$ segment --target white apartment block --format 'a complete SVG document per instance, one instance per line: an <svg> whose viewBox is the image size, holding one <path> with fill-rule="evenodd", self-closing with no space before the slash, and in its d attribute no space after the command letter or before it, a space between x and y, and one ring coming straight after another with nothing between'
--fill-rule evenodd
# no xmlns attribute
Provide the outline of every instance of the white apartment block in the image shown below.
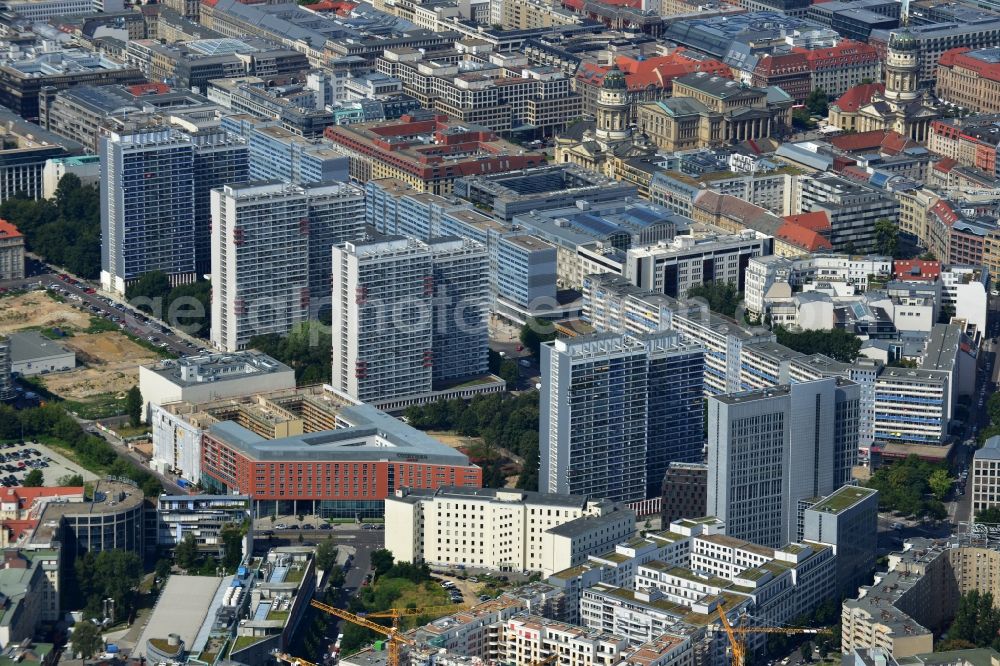
<svg viewBox="0 0 1000 666"><path fill-rule="evenodd" d="M942 289L941 298L941 305L950 306L954 308L956 318L964 320L967 324L966 330L980 332L985 336L987 332L986 323L991 277L987 268L978 266L960 266L954 265L942 269L941 274Z"/></svg>
<svg viewBox="0 0 1000 666"><path fill-rule="evenodd" d="M510 489L447 488L435 490L401 489L385 500L386 523L394 527L386 532L386 547L399 561L424 562L439 565L462 565L511 571L540 571L547 575L585 562L589 555L605 552L635 533L635 514L620 505L604 500L594 500L581 496L544 494Z"/></svg>
<svg viewBox="0 0 1000 666"><path fill-rule="evenodd" d="M8 10L31 22L42 22L57 16L72 16L90 14L97 12L111 13L124 11L124 0L13 0L5 3Z"/></svg>
<svg viewBox="0 0 1000 666"><path fill-rule="evenodd" d="M846 283L852 287L853 293L861 293L867 290L870 276L887 277L892 276L893 262L892 257L831 254L827 255L816 255L794 260L775 255L751 258L746 270L745 300L748 313L758 316L765 314L765 298L769 290L777 283L785 282L792 286L800 286L817 281Z"/></svg>
<svg viewBox="0 0 1000 666"><path fill-rule="evenodd" d="M983 446L975 452L971 473L972 511L974 517L977 512L1000 505L1000 436L995 436L988 439Z"/></svg>
<svg viewBox="0 0 1000 666"><path fill-rule="evenodd" d="M213 294L211 341L218 350L231 351L243 350L253 336L269 333L286 334L297 324L307 321L309 314L309 288L308 195L299 187L280 183L229 185L211 191L212 226L211 253Z"/></svg>
<svg viewBox="0 0 1000 666"><path fill-rule="evenodd" d="M336 392L358 402L368 402L429 392L432 387L433 348L432 327L433 271L431 253L426 244L405 237L383 237L344 245L333 249L332 321L334 321L331 384Z"/></svg>
<svg viewBox="0 0 1000 666"><path fill-rule="evenodd" d="M778 255L767 255L750 259L746 269L744 294L746 307L748 314L760 318L764 315L764 300L774 283L789 282L793 261Z"/></svg>
<svg viewBox="0 0 1000 666"><path fill-rule="evenodd" d="M887 367L880 372L875 384L874 425L875 444L917 444L940 445L946 435L950 418L951 392L948 371Z"/></svg>

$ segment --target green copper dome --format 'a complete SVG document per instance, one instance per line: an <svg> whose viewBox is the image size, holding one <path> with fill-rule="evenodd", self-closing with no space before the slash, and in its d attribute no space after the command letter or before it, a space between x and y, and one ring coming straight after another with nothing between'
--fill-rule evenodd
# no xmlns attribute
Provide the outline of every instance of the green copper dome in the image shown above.
<svg viewBox="0 0 1000 666"><path fill-rule="evenodd" d="M888 48L895 51L915 51L919 50L919 46L915 37L908 30L904 29L903 31L891 33Z"/></svg>
<svg viewBox="0 0 1000 666"><path fill-rule="evenodd" d="M605 75L603 81L602 88L614 90L623 90L627 89L627 84L624 73L614 64L609 71Z"/></svg>

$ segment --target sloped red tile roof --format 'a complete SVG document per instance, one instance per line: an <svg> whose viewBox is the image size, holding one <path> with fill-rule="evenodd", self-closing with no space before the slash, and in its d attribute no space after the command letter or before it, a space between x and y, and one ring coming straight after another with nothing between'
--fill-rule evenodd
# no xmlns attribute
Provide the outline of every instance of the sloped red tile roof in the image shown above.
<svg viewBox="0 0 1000 666"><path fill-rule="evenodd" d="M13 487L0 490L0 501L7 502L17 501L20 509L30 508L37 499L45 497L57 497L77 495L82 495L84 491L83 487L66 486L68 487Z"/></svg>
<svg viewBox="0 0 1000 666"><path fill-rule="evenodd" d="M810 252L813 252L824 249L832 249L832 245L829 240L814 230L791 223L786 222L777 231L776 236L782 240L800 247Z"/></svg>
<svg viewBox="0 0 1000 666"><path fill-rule="evenodd" d="M976 73L979 77L994 81L1000 81L1000 63L990 62L968 55L975 52L967 47L951 49L943 53L939 60L940 65L948 67L958 66Z"/></svg>
<svg viewBox="0 0 1000 666"><path fill-rule="evenodd" d="M10 519L2 521L2 527L8 530L8 540L12 542L18 540L24 533L33 529L38 523L38 519L20 520Z"/></svg>
<svg viewBox="0 0 1000 666"><path fill-rule="evenodd" d="M946 173L950 172L958 163L955 159L949 158L943 158L934 165L934 169L941 172Z"/></svg>
<svg viewBox="0 0 1000 666"><path fill-rule="evenodd" d="M843 112L855 112L863 106L869 103L876 92L884 92L884 85L881 83L870 83L866 84L861 84L850 89L833 103Z"/></svg>
<svg viewBox="0 0 1000 666"><path fill-rule="evenodd" d="M827 214L825 211L812 212L802 213L794 215L784 216L783 219L786 223L791 224L815 231L830 229L831 224Z"/></svg>
<svg viewBox="0 0 1000 666"><path fill-rule="evenodd" d="M16 226L4 219L0 219L0 238L13 238L23 236Z"/></svg>
<svg viewBox="0 0 1000 666"><path fill-rule="evenodd" d="M614 62L624 74L629 90L640 90L650 87L668 88L674 78L696 72L704 72L728 78L732 76L730 68L720 61L712 59L699 60L688 56L683 48L679 48L670 54L641 60L626 56L618 56ZM600 85L610 68L584 62L576 78L589 80L596 85Z"/></svg>

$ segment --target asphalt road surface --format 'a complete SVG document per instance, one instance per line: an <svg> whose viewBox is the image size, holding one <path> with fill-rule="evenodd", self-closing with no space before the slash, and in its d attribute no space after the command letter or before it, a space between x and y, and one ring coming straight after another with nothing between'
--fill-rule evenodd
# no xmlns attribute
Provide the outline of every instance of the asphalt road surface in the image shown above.
<svg viewBox="0 0 1000 666"><path fill-rule="evenodd" d="M153 344L165 343L162 348L178 356L186 356L201 352L208 343L172 330L162 322L132 308L116 297L98 291L100 285L86 281L65 273L54 267L42 263L35 259L28 259L26 279L2 281L0 287L11 289L30 289L38 286L45 287L51 285L60 290L69 305L80 304L93 315L108 319L113 316L118 317L120 326L129 333L146 340L154 336L158 341ZM77 284L61 279L59 275L67 275Z"/></svg>

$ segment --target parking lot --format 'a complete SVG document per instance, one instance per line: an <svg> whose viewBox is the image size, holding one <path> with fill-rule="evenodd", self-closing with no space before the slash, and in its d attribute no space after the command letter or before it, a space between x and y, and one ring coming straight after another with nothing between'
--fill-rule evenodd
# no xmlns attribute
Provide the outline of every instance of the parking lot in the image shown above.
<svg viewBox="0 0 1000 666"><path fill-rule="evenodd" d="M56 486L61 477L79 473L85 481L97 480L97 476L73 463L57 452L42 444L29 442L23 445L9 444L0 444L0 485L7 487L20 486L28 473L34 469L39 469L43 474L45 486Z"/></svg>

